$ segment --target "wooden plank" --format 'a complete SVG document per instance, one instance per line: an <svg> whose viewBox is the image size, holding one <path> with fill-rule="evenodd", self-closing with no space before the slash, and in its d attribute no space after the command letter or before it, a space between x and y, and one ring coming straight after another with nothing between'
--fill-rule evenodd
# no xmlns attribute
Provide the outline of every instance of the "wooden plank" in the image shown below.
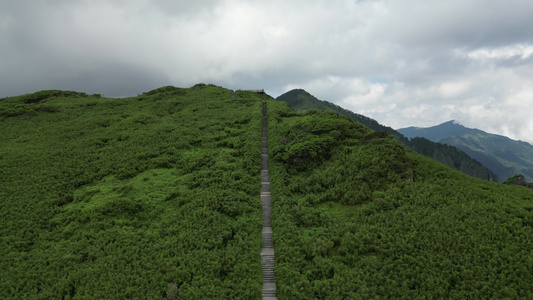
<svg viewBox="0 0 533 300"><path fill-rule="evenodd" d="M263 221L262 238L261 262L263 274L262 300L277 300L274 268L275 260L275 254L273 240L272 241L273 232L270 221L272 212L272 203L270 189L270 179L268 167L267 123L266 120L266 104L263 104L262 142L261 155L262 168L261 173L261 189L260 196L262 207L262 217Z"/></svg>

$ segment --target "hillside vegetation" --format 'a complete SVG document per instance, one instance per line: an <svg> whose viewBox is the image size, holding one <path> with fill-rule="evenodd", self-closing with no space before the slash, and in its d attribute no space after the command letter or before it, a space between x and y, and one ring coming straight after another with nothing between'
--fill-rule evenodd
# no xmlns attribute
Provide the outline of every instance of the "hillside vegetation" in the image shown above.
<svg viewBox="0 0 533 300"><path fill-rule="evenodd" d="M132 98L112 99L72 92L20 96L0 100L0 140L0 270L0 299L161 299L177 290L180 299L258 299L261 295L261 190L261 105L267 102L273 238L276 251L276 282L278 299L466 298L533 298L533 239L533 189L472 178L404 148L392 135L376 132L348 118L329 111L294 112L287 104L251 92L237 91L235 100L231 100L232 90L200 84L188 89L163 87Z"/></svg>
<svg viewBox="0 0 533 300"><path fill-rule="evenodd" d="M474 177L494 181L498 181L497 175L485 166L461 150L451 145L434 142L425 138L418 137L410 139L406 138L403 134L389 127L381 125L376 121L367 117L350 111L327 101L320 100L303 90L299 89L294 89L276 98L276 100L286 102L291 107L298 111L304 112L312 109L323 110L331 110L358 122L375 131L381 131L389 133L393 136L404 146L420 154L438 161L452 168Z"/></svg>
<svg viewBox="0 0 533 300"><path fill-rule="evenodd" d="M312 111L299 115L279 102L271 102L270 107L270 137L272 161L270 165L274 237L277 258L276 271L279 299L294 299L451 298L456 299L533 298L533 256L530 251L533 246L533 192L525 187L513 187L474 178L452 170L439 163L404 149L392 136L370 130L357 123L328 111Z"/></svg>
<svg viewBox="0 0 533 300"><path fill-rule="evenodd" d="M262 277L260 258L261 241L260 170L261 98L252 93L238 92L236 100L230 101L232 91L213 86L199 85L189 89L165 87L132 98L110 99L76 93L48 91L6 99L0 103L5 115L0 120L0 227L2 239L0 245L0 299L162 299L169 284L176 283L181 298L260 298Z"/></svg>

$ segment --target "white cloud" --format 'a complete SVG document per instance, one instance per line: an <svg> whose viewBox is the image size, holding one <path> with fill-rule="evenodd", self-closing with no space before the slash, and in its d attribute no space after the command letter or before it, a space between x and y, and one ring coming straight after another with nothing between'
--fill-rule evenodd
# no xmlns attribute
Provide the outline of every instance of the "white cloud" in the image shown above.
<svg viewBox="0 0 533 300"><path fill-rule="evenodd" d="M484 60L505 59L509 59L514 57L518 57L521 59L526 59L530 57L533 53L533 45L525 44L517 44L513 45L493 48L485 48L477 49L465 54L470 58L476 60Z"/></svg>
<svg viewBox="0 0 533 300"><path fill-rule="evenodd" d="M444 98L454 98L459 96L463 94L469 90L470 84L469 82L465 81L454 81L452 82L447 82L440 84L439 89L439 91Z"/></svg>
<svg viewBox="0 0 533 300"><path fill-rule="evenodd" d="M71 89L114 96L134 95L167 84L189 86L201 81L233 88L265 88L273 97L292 88L303 88L319 98L330 101L394 127L435 125L454 118L466 125L527 140L533 142L533 125L528 113L532 111L533 45L533 0L494 1L472 0L427 1L423 0L310 1L254 0L223 0L189 1L153 0L81 1L51 0L46 2L0 1L0 97L52 88Z"/></svg>

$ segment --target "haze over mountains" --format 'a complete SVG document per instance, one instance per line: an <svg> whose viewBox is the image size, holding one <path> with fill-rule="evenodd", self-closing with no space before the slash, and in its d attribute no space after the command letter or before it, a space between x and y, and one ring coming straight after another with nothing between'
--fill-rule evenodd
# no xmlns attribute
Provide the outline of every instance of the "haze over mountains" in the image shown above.
<svg viewBox="0 0 533 300"><path fill-rule="evenodd" d="M533 178L533 146L526 142L513 140L504 136L488 133L478 129L467 128L452 120L436 126L426 128L412 127L398 129L399 132L409 138L423 137L433 141L455 146L483 164L496 173L501 181L518 174L523 174L530 182Z"/></svg>

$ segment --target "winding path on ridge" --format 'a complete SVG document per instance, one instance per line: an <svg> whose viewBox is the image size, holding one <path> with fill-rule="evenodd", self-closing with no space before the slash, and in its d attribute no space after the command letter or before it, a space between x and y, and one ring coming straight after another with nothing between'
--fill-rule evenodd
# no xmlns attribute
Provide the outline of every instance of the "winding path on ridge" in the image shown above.
<svg viewBox="0 0 533 300"><path fill-rule="evenodd" d="M268 166L268 155L267 132L268 128L267 124L266 105L264 103L262 113L263 117L262 124L262 134L261 159L262 163L261 176L261 190L262 216L263 220L262 237L261 264L262 264L263 277L262 300L272 300L277 299L276 292L276 286L274 276L274 264L275 258L274 247L272 239L271 214L272 210L271 205L270 180Z"/></svg>

